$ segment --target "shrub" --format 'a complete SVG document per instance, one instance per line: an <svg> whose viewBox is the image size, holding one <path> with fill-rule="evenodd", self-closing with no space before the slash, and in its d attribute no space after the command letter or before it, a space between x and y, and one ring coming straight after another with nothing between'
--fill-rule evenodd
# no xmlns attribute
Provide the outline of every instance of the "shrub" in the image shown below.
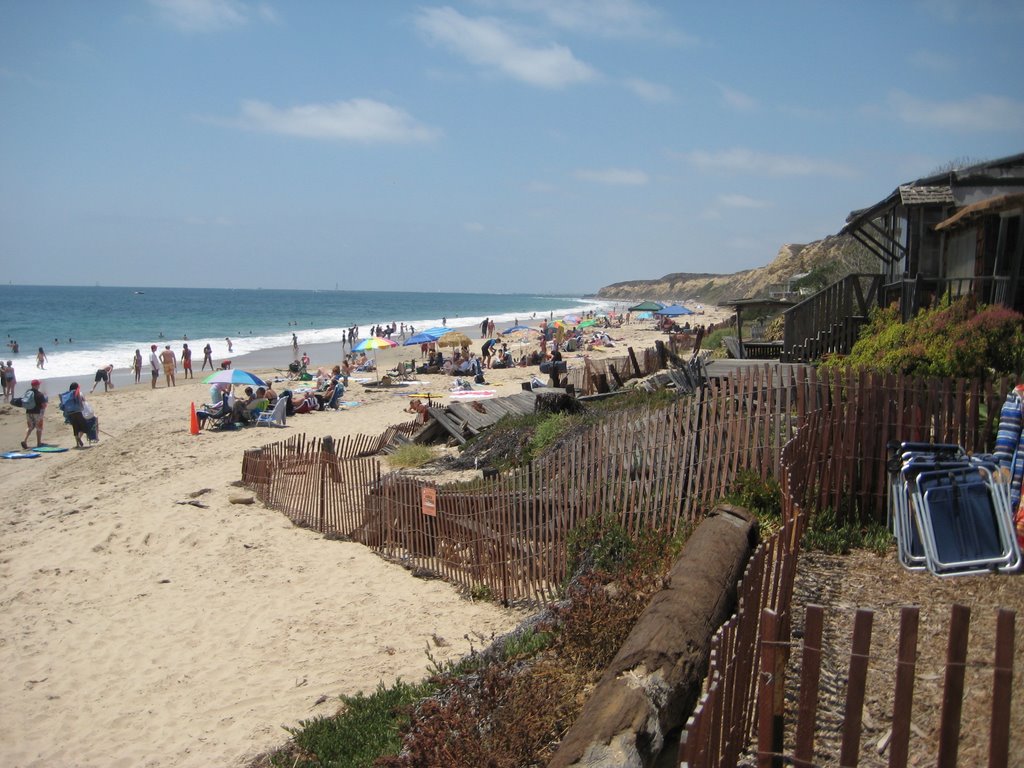
<svg viewBox="0 0 1024 768"><path fill-rule="evenodd" d="M782 511L781 506L781 492L778 482L773 478L762 479L756 472L749 470L742 470L737 475L728 493L723 497L723 501L745 508L757 517L764 536L770 535L781 526Z"/></svg>
<svg viewBox="0 0 1024 768"><path fill-rule="evenodd" d="M270 756L270 765L303 768L326 766L334 768L361 768L371 766L380 755L396 752L400 745L399 729L408 722L407 708L414 702L433 693L437 686L428 682L412 686L399 680L390 687L379 684L377 690L369 695L341 696L343 708L339 714L300 722L299 727L288 729L293 738L289 746Z"/></svg>
<svg viewBox="0 0 1024 768"><path fill-rule="evenodd" d="M401 446L391 455L389 459L391 466L398 468L414 468L423 466L431 461L434 457L433 453L429 447L423 445L411 444L406 444Z"/></svg>
<svg viewBox="0 0 1024 768"><path fill-rule="evenodd" d="M898 309L894 306L874 311L848 356L825 359L822 368L845 371L860 369L883 373L960 378L982 378L989 375L1014 374L1024 370L1024 315L1001 306L988 306L978 309L970 298L944 303L932 309L922 311L908 323L902 323Z"/></svg>
<svg viewBox="0 0 1024 768"><path fill-rule="evenodd" d="M830 554L847 554L854 549L866 549L883 556L893 547L894 539L884 524L876 522L862 524L848 516L841 516L831 508L826 508L811 515L803 539L803 547L808 550L815 550Z"/></svg>

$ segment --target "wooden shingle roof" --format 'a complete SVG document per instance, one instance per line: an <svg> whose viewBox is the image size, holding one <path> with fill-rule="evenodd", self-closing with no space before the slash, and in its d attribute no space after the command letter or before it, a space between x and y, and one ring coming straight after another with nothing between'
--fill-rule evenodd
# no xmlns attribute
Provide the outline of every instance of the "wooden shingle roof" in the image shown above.
<svg viewBox="0 0 1024 768"><path fill-rule="evenodd" d="M954 203L952 188L948 185L921 186L911 185L902 185L898 188L901 201L904 205L947 204Z"/></svg>

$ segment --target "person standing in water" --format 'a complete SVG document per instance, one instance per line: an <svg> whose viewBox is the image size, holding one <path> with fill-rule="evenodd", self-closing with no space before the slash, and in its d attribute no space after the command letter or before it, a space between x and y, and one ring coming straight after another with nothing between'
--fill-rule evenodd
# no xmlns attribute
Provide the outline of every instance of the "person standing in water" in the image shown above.
<svg viewBox="0 0 1024 768"><path fill-rule="evenodd" d="M233 345L230 338L225 336L225 340L227 344L229 354L233 353Z"/></svg>
<svg viewBox="0 0 1024 768"><path fill-rule="evenodd" d="M36 366L38 369L45 370L44 365L48 360L47 356L42 347L39 347L36 357Z"/></svg>
<svg viewBox="0 0 1024 768"><path fill-rule="evenodd" d="M140 383L142 366L143 362L141 351L136 348L132 366L136 384Z"/></svg>

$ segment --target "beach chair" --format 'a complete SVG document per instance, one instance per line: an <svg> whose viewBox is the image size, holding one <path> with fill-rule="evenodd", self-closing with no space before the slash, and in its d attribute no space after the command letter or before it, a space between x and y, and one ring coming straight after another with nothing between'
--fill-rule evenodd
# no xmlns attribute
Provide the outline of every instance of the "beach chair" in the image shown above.
<svg viewBox="0 0 1024 768"><path fill-rule="evenodd" d="M286 426L286 411L289 398L285 397L279 397L272 409L260 412L256 420L256 426L267 426L282 427Z"/></svg>
<svg viewBox="0 0 1024 768"><path fill-rule="evenodd" d="M401 381L409 381L415 379L415 361L404 362L400 361L395 368L387 373L394 379Z"/></svg>
<svg viewBox="0 0 1024 768"><path fill-rule="evenodd" d="M900 443L890 461L890 523L897 541L899 562L910 570L926 570L943 577L984 572L1014 572L1021 566L1021 552L1014 533L1007 473L999 470L993 457L985 455L968 456L959 446L915 443Z"/></svg>
<svg viewBox="0 0 1024 768"><path fill-rule="evenodd" d="M340 380L335 385L332 395L324 404L324 409L332 409L337 410L339 402L341 401L341 397L344 395L345 389L344 385L343 385Z"/></svg>
<svg viewBox="0 0 1024 768"><path fill-rule="evenodd" d="M204 429L216 429L225 427L232 423L232 410L229 404L227 395L225 395L219 405L213 406L206 406L202 409L196 412L200 427Z"/></svg>

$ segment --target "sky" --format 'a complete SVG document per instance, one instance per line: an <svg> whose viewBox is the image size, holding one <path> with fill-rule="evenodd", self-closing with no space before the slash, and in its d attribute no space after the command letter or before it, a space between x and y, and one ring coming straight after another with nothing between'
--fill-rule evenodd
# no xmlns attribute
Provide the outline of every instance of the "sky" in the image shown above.
<svg viewBox="0 0 1024 768"><path fill-rule="evenodd" d="M476 0L438 4L344 0L0 0L0 257L9 281L22 284L316 288L379 290L582 293L622 280L655 279L671 272L729 273L768 264L785 243L806 243L838 232L850 211L881 201L898 186L960 159L989 160L1024 151L1024 4L1014 0L643 2L639 0Z"/></svg>

